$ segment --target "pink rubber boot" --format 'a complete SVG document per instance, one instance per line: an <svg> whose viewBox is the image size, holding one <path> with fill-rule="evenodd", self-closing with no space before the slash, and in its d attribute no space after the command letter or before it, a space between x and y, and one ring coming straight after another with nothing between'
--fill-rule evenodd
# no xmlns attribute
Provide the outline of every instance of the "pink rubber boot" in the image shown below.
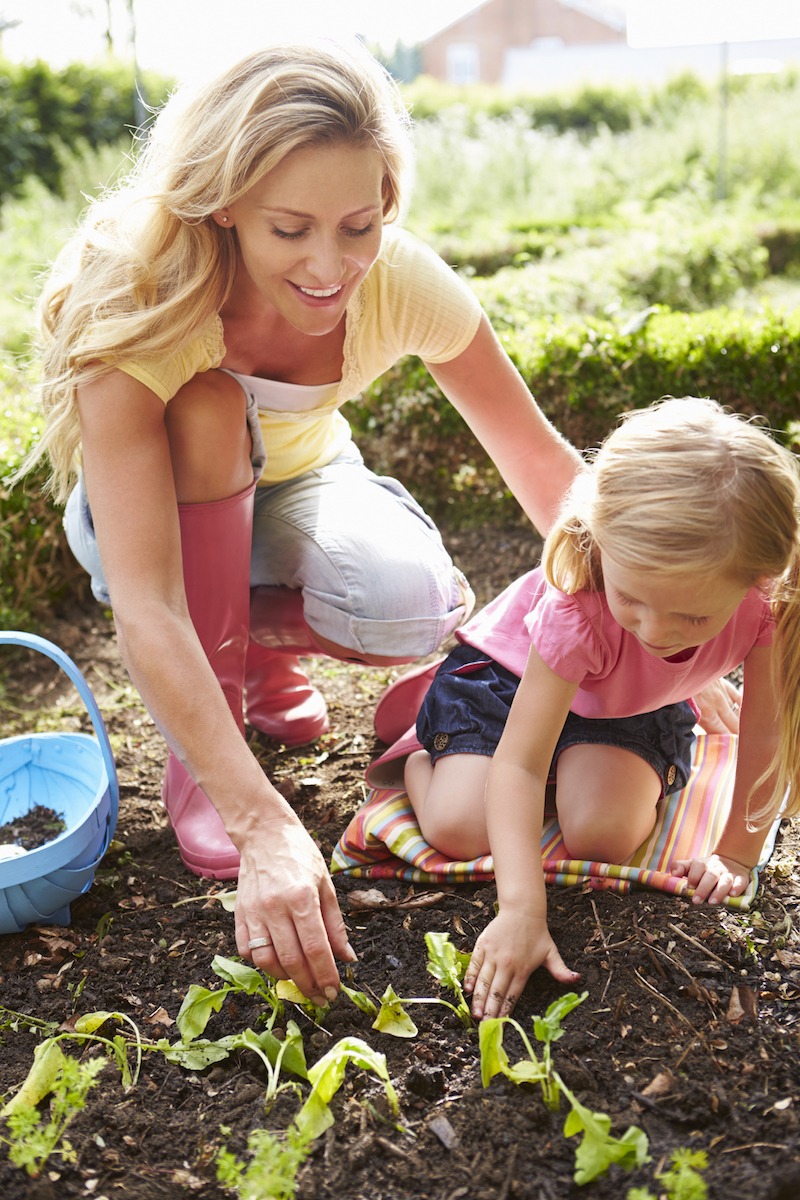
<svg viewBox="0 0 800 1200"><path fill-rule="evenodd" d="M260 586L252 590L250 621L251 640L247 652L245 683L247 719L254 728L288 746L298 746L313 741L328 730L329 722L324 698L310 683L301 666L298 654L321 654L311 639L303 614L302 593L298 590L281 587Z"/></svg>
<svg viewBox="0 0 800 1200"><path fill-rule="evenodd" d="M244 669L249 637L249 578L254 484L244 491L221 501L179 505L184 578L188 607L198 637L244 737L242 708ZM170 750L161 796L176 836L182 861L194 874L220 879L235 878L239 870L239 853L228 836L217 810Z"/></svg>

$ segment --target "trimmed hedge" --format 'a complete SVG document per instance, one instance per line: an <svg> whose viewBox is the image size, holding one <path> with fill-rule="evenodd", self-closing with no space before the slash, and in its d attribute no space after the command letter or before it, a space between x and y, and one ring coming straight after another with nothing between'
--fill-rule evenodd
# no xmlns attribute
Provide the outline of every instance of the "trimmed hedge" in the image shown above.
<svg viewBox="0 0 800 1200"><path fill-rule="evenodd" d="M762 312L756 315L722 308L697 315L656 309L642 315L640 328L624 331L609 321L538 320L501 334L501 340L546 414L566 437L581 449L597 444L612 429L623 411L646 406L663 395L707 394L741 412L762 416L790 445L800 445L800 313ZM456 410L446 401L418 359L406 359L346 410L371 468L397 475L438 520L463 527L520 520L520 509Z"/></svg>
<svg viewBox="0 0 800 1200"><path fill-rule="evenodd" d="M503 332L500 338L545 412L565 436L581 449L596 444L610 431L623 411L647 405L662 395L708 394L741 412L762 416L788 444L800 448L800 314L764 311L756 315L722 308L697 315L656 309L642 314L640 328L624 331L609 321L532 320L526 326ZM418 358L406 358L345 410L370 467L400 478L436 520L456 528L512 524L524 519L518 505L455 409L447 402ZM0 487L0 623L8 627L45 619L48 607L65 591L86 593L87 581L66 548L61 529L61 515L42 492L42 473L10 493ZM5 418L21 433L13 442L0 443L1 475L14 467L37 433L34 422L13 412L15 395L20 414L29 409L23 386L5 394Z"/></svg>

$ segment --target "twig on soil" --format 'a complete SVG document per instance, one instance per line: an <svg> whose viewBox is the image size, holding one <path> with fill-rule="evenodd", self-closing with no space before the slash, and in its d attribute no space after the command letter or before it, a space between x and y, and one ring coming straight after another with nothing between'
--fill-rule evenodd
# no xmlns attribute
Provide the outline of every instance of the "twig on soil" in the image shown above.
<svg viewBox="0 0 800 1200"><path fill-rule="evenodd" d="M590 901L594 916L597 929L604 951L608 952L608 942L601 924L597 908L593 898ZM613 966L610 955L608 958L608 974L599 1003L602 1006L613 976Z"/></svg>
<svg viewBox="0 0 800 1200"><path fill-rule="evenodd" d="M707 1041L702 1032L695 1028L689 1020L664 996L634 968L634 974L644 988L657 998L681 1021L687 1025L706 1051L717 1069L721 1069Z"/></svg>
<svg viewBox="0 0 800 1200"><path fill-rule="evenodd" d="M375 1144L379 1146L389 1154L411 1165L413 1161L410 1155L404 1150L401 1147L397 1146L388 1139L378 1135L376 1135L373 1140Z"/></svg>
<svg viewBox="0 0 800 1200"><path fill-rule="evenodd" d="M764 1142L756 1142L732 1147L720 1150L720 1154L728 1154L746 1151L756 1148L769 1148L784 1151L786 1151L790 1148L785 1144L780 1144Z"/></svg>
<svg viewBox="0 0 800 1200"><path fill-rule="evenodd" d="M688 934L678 926L673 923L669 923L669 928L708 957L716 961L729 970L736 973L737 969L709 949L701 942Z"/></svg>
<svg viewBox="0 0 800 1200"><path fill-rule="evenodd" d="M517 1146L512 1146L509 1157L509 1162L507 1171L502 1185L497 1194L497 1200L506 1200L509 1193L512 1182L513 1174L516 1164Z"/></svg>

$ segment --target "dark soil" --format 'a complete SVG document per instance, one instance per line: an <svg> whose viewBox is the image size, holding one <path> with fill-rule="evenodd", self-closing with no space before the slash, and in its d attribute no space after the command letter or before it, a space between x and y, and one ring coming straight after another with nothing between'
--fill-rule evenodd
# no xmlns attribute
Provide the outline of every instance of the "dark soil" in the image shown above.
<svg viewBox="0 0 800 1200"><path fill-rule="evenodd" d="M0 845L15 845L29 851L46 844L65 830L66 826L63 816L47 806L36 804L27 812L0 826Z"/></svg>
<svg viewBox="0 0 800 1200"><path fill-rule="evenodd" d="M337 1121L316 1143L297 1180L300 1200L572 1200L623 1200L632 1186L666 1196L656 1177L678 1147L706 1151L708 1194L715 1200L796 1200L800 1195L800 1025L800 967L798 833L786 826L750 914L711 910L657 893L616 894L576 888L550 890L550 923L566 962L581 970L588 999L568 1016L552 1054L559 1073L585 1106L609 1114L615 1135L636 1124L649 1136L651 1162L629 1172L617 1167L583 1188L573 1182L576 1139L563 1136L564 1116L546 1110L539 1090L497 1078L482 1088L477 1036L440 1005L414 1005L418 1037L405 1041L371 1030L371 1019L342 998L318 1026L297 1009L309 1064L347 1034L359 1037L384 1054L401 1103L400 1130L391 1119L377 1078L351 1067L333 1105ZM232 916L212 896L223 888L184 870L158 799L165 749L121 667L110 623L99 608L84 606L58 618L44 632L78 663L104 712L119 768L121 807L116 839L90 891L73 904L69 928L35 927L0 940L0 1095L11 1096L28 1073L39 1035L11 1012L58 1024L98 1009L126 1013L149 1040L178 1038L175 1019L189 985L222 986L210 967L214 955L235 956ZM213 1161L222 1143L243 1158L252 1129L286 1129L299 1103L289 1092L265 1115L263 1069L256 1055L243 1051L201 1073L188 1072L157 1053L146 1053L139 1081L125 1094L117 1067L109 1063L66 1133L78 1157L71 1164L53 1155L38 1180L12 1165L0 1149L0 1195L5 1200L72 1200L76 1197L223 1200ZM351 985L380 998L389 983L401 998L435 996L438 986L426 970L425 931L446 931L459 949L468 949L493 914L493 886L425 887L336 877L357 958ZM327 855L363 798L364 768L382 748L371 730L374 705L391 674L312 660L311 672L329 700L333 729L316 746L294 752L252 741L265 770L279 783ZM3 730L91 727L73 691L48 660L26 651L15 655L2 706ZM449 541L484 601L531 564L535 550L528 534L518 529L456 536ZM262 1006L246 997L227 1000L206 1031L213 1038L257 1027ZM542 970L532 978L514 1013L526 1030L561 990ZM353 894L375 887L386 905L365 909ZM509 1032L505 1041L512 1063L523 1056L521 1043Z"/></svg>

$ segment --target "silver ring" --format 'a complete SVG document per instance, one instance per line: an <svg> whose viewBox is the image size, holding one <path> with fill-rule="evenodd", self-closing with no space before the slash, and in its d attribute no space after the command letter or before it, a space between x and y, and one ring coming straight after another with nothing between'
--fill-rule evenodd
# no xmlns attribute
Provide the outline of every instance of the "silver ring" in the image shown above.
<svg viewBox="0 0 800 1200"><path fill-rule="evenodd" d="M250 950L251 950L268 946L272 944L269 938L265 937L259 937L249 941L248 944Z"/></svg>

